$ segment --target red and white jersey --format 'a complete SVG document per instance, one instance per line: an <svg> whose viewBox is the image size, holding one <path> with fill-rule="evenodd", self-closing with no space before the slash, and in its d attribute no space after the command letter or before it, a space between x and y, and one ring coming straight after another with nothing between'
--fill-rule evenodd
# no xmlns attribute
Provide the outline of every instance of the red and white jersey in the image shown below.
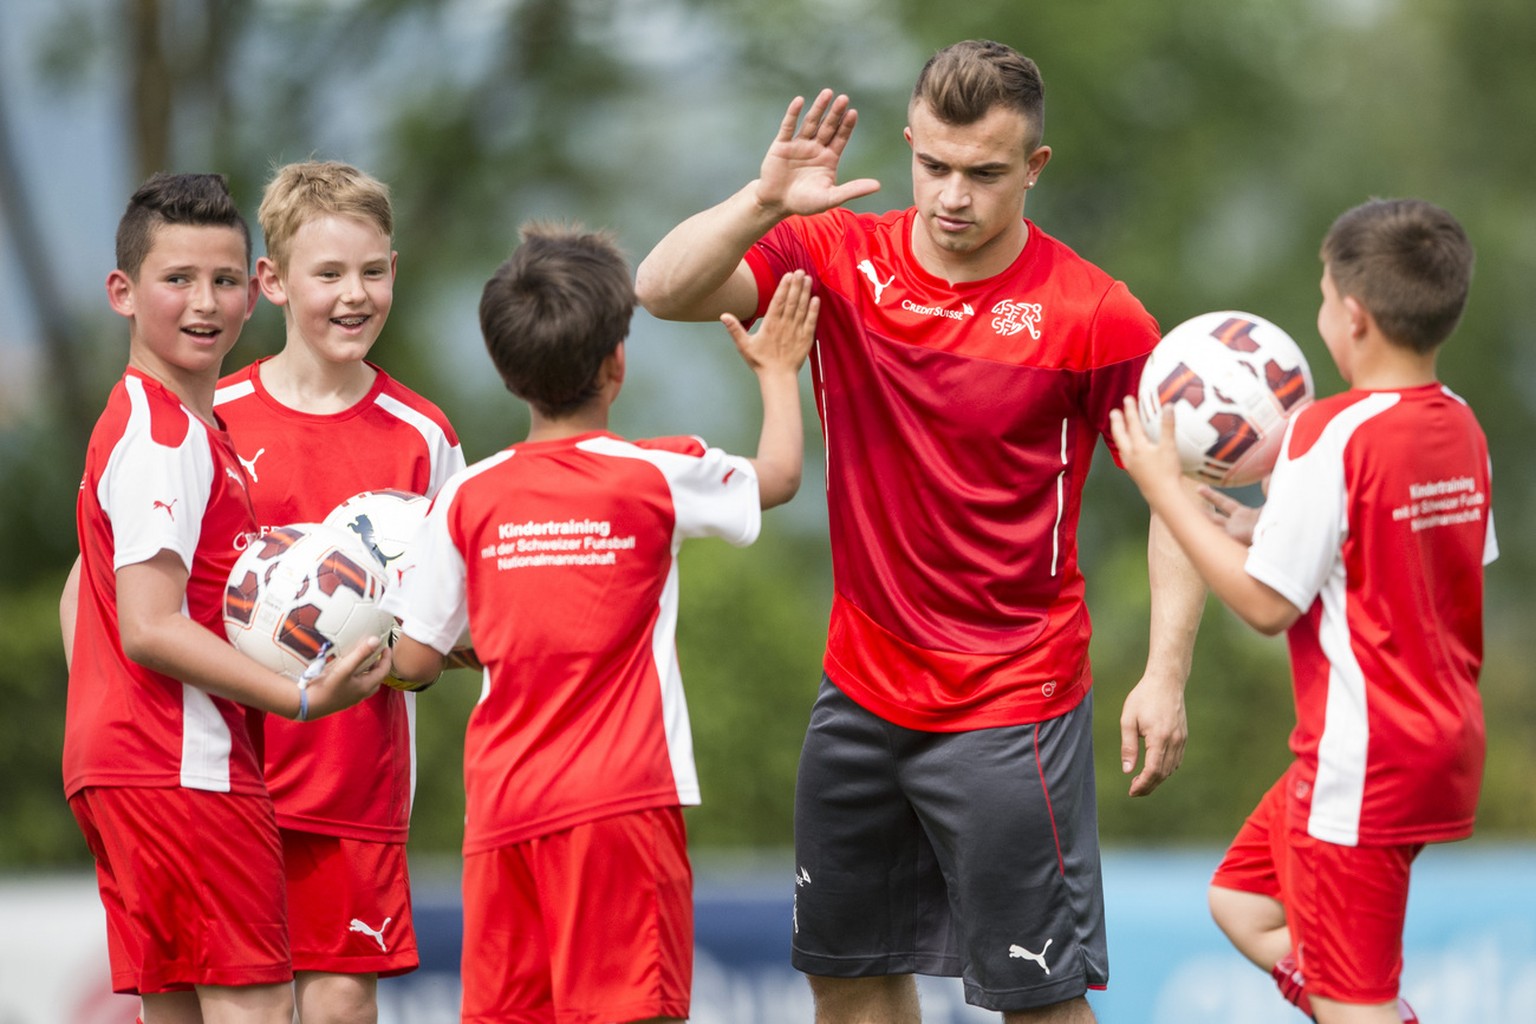
<svg viewBox="0 0 1536 1024"><path fill-rule="evenodd" d="M714 535L740 547L756 540L761 517L756 474L750 462L686 437L630 442L605 431L565 439L517 444L470 467L443 487L416 538L418 567L385 596L384 606L401 618L403 633L446 654L468 623L486 671L482 697L469 718L465 744L466 854L497 848L611 815L652 807L698 804L700 798L686 706L674 648L678 592L677 554L685 538Z"/></svg>
<svg viewBox="0 0 1536 1024"><path fill-rule="evenodd" d="M337 504L365 490L395 489L431 496L465 464L457 436L442 411L374 366L377 376L371 391L351 408L335 414L311 414L293 409L276 400L261 384L258 361L222 379L214 400L247 473L252 501L260 529L323 520ZM382 686L373 696L345 711L313 722L297 723L273 716L266 719L266 776L281 827L371 841L405 841L416 770L414 748L415 696Z"/></svg>
<svg viewBox="0 0 1536 1024"><path fill-rule="evenodd" d="M1248 573L1305 611L1289 632L1298 721L1289 743L1299 762L1295 788L1296 825L1321 840L1343 845L1403 844L1458 839L1471 833L1484 764L1484 727L1478 683L1483 647L1483 566L1498 556L1491 509L1491 473L1486 439L1470 408L1449 390L1437 384L1399 391L1351 391L1314 403L1291 421L1246 564Z"/></svg>
<svg viewBox="0 0 1536 1024"><path fill-rule="evenodd" d="M149 560L166 549L177 554L189 571L184 614L224 639L222 608L229 570L256 529L244 480L227 435L205 423L159 382L130 368L112 391L90 439L76 508L81 557L80 591L68 692L63 765L66 796L89 786L185 788L247 794L265 793L256 742L260 713L134 663L123 654L117 612L116 570Z"/></svg>
<svg viewBox="0 0 1536 1024"><path fill-rule="evenodd" d="M816 279L821 305L812 368L825 445L834 592L825 669L850 698L889 721L915 730L950 731L1024 723L1060 716L1081 701L1092 683L1087 659L1090 627L1076 545L1081 492L1099 436L1108 437L1108 413L1136 390L1140 369L1159 338L1157 324L1125 287L1031 224L1024 251L1007 270L989 279L953 285L924 271L911 251L913 210L875 216L838 211L783 221L746 254L757 278L762 314L782 273L803 268Z"/></svg>

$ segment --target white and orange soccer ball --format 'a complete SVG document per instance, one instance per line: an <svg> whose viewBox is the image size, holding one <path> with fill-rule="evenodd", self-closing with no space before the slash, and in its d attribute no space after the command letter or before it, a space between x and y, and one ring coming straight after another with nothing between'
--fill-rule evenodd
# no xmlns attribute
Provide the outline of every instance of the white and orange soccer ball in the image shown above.
<svg viewBox="0 0 1536 1024"><path fill-rule="evenodd" d="M1162 409L1173 407L1175 439L1184 473L1214 486L1235 487L1258 482L1274 468L1289 417L1312 401L1315 392L1309 366L1298 344L1282 329L1258 315L1237 311L1217 311L1196 316L1170 330L1153 350L1143 370L1138 391L1139 419L1154 442L1160 436Z"/></svg>
<svg viewBox="0 0 1536 1024"><path fill-rule="evenodd" d="M385 591L385 574L342 533L322 524L304 523L278 528L252 540L231 569L224 599L225 634L236 648L267 667L296 680L315 659L342 654L370 635L386 642L394 619L377 606Z"/></svg>

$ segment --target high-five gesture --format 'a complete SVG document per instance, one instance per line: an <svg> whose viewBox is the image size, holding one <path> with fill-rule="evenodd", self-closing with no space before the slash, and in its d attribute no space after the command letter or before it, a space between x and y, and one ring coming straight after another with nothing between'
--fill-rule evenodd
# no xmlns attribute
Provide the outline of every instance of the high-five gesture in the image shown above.
<svg viewBox="0 0 1536 1024"><path fill-rule="evenodd" d="M879 181L865 177L839 185L837 179L838 165L857 121L857 111L849 106L849 97L824 88L806 111L804 97L797 96L788 107L777 134L764 159L756 189L758 204L779 214L808 215L822 212L878 190Z"/></svg>

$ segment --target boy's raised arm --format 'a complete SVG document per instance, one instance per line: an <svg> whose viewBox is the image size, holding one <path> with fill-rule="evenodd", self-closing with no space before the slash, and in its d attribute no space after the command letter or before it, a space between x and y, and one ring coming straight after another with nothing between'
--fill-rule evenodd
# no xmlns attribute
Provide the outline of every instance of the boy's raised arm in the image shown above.
<svg viewBox="0 0 1536 1024"><path fill-rule="evenodd" d="M763 420L756 457L751 460L758 476L761 507L766 509L788 502L798 490L803 470L803 434L798 375L813 343L820 300L812 294L811 279L801 270L783 277L758 328L749 334L733 313L720 316L743 358L758 379L763 403Z"/></svg>

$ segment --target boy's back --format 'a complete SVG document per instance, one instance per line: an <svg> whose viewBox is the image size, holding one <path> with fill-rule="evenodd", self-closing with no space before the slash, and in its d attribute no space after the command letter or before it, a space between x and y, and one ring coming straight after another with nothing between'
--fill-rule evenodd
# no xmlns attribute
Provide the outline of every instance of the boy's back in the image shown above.
<svg viewBox="0 0 1536 1024"><path fill-rule="evenodd" d="M466 740L466 853L500 847L612 814L699 803L687 714L673 647L677 610L677 552L686 537L717 536L739 546L753 542L761 525L757 479L749 461L682 437L630 443L602 430L568 438L520 443L474 465L450 481L435 503L418 543L424 545L413 587L413 636L449 648L467 620L488 675L485 690L471 717Z"/></svg>
<svg viewBox="0 0 1536 1024"><path fill-rule="evenodd" d="M504 384L531 407L528 438L454 476L437 496L414 541L419 563L382 602L402 623L392 656L398 679L426 683L436 678L467 625L486 670L481 698L470 718L465 748L464 948L498 953L465 959L461 1001L464 1020L685 1020L692 980L692 882L681 806L699 801L686 708L675 656L679 547L688 536L715 536L741 546L757 538L762 509L790 500L800 483L803 440L796 375L812 344L818 304L803 273L786 278L753 336L731 317L725 325L758 379L764 415L756 458L731 456L690 437L631 443L609 432L609 409L622 388L634 294L630 268L608 234L532 224L481 292L481 333Z"/></svg>
<svg viewBox="0 0 1536 1024"><path fill-rule="evenodd" d="M1350 391L1318 402L1295 417L1245 564L1249 573L1307 612L1289 632L1299 721L1290 743L1302 764L1300 782L1312 791L1297 802L1298 825L1319 838L1345 845L1442 841L1470 835L1482 773L1484 742L1478 676L1482 652L1483 565L1497 554L1489 509L1491 487L1487 441L1470 409L1444 386L1433 384L1400 390Z"/></svg>

